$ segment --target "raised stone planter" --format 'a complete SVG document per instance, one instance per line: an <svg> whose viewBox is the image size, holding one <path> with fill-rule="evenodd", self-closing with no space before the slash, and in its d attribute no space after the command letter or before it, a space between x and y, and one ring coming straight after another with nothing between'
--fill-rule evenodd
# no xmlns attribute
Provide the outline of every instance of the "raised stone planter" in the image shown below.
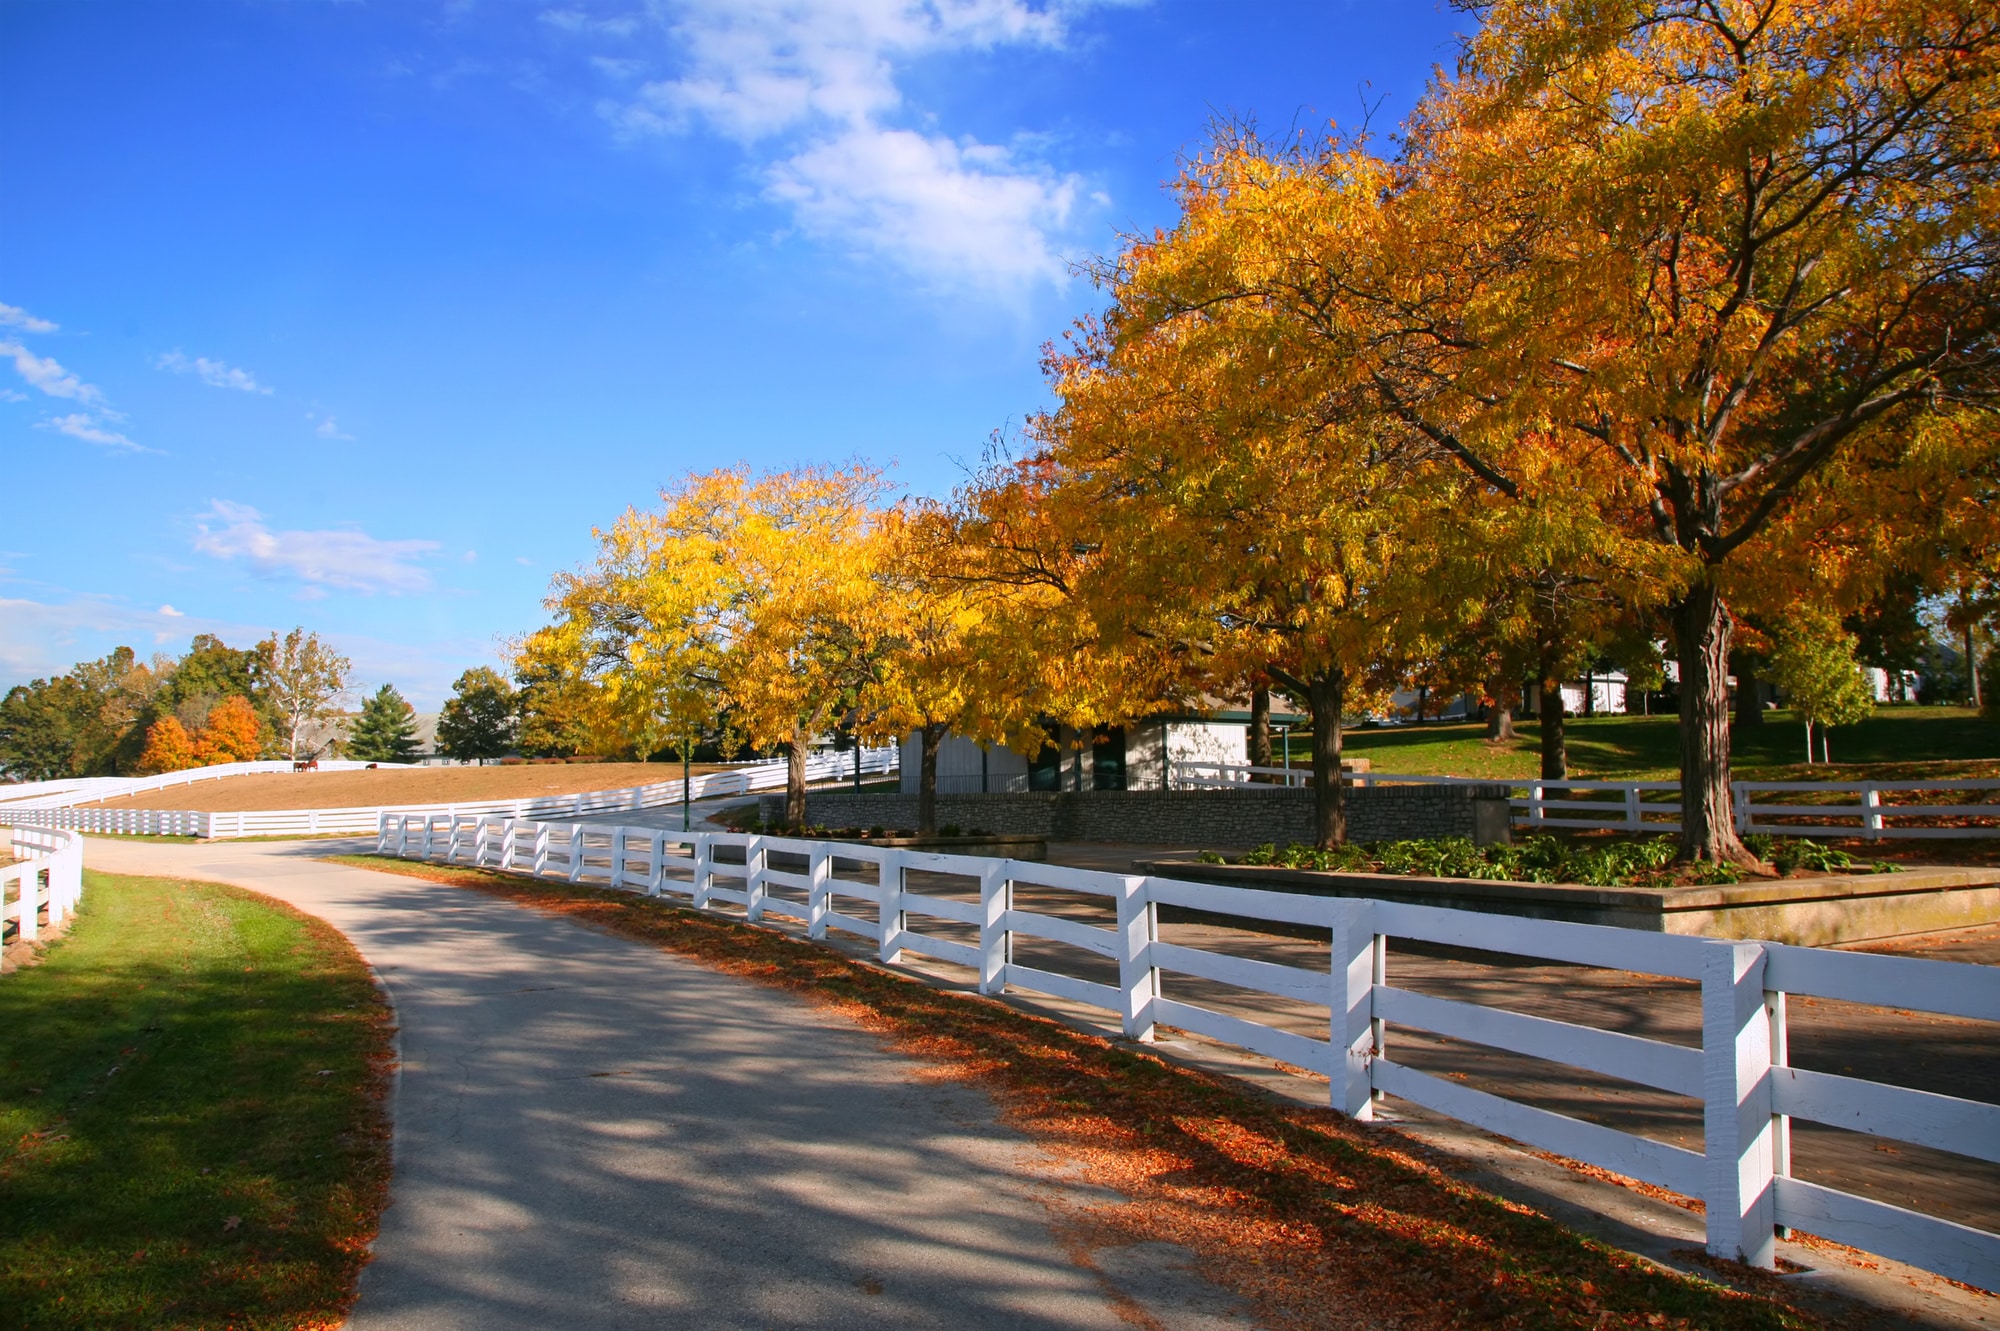
<svg viewBox="0 0 2000 1331"><path fill-rule="evenodd" d="M878 847L914 850L942 854L987 856L1035 861L1047 859L1046 839L1040 837L1017 835L996 835L962 836L838 838L842 841Z"/></svg>
<svg viewBox="0 0 2000 1331"><path fill-rule="evenodd" d="M1341 897L1357 897L1678 934L1827 946L1959 929L2000 922L2000 869L1917 868L1892 874L1840 875L1754 881L1722 886L1673 888L1617 888L1206 864L1188 859L1141 861L1138 872L1222 885Z"/></svg>
<svg viewBox="0 0 2000 1331"><path fill-rule="evenodd" d="M939 794L936 807L938 823L1057 841L1172 844L1233 848L1314 841L1313 791L1302 788L1247 786L1225 790L1049 792L1017 794ZM1482 842L1506 839L1506 786L1387 785L1350 788L1347 792L1348 836L1358 842L1464 836ZM916 794L811 790L807 794L806 822L827 827L913 827L917 822ZM762 816L767 823L783 819L783 795L763 796Z"/></svg>

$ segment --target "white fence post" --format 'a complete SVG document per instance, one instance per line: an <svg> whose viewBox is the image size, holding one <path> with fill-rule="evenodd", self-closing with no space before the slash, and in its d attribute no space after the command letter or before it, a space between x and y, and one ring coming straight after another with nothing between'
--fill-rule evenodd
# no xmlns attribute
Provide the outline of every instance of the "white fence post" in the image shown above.
<svg viewBox="0 0 2000 1331"><path fill-rule="evenodd" d="M1771 1047L1771 1062L1774 1069L1789 1066L1787 998L1783 991L1765 990L1765 1009ZM1791 1174L1791 1121L1788 1115L1774 1114L1772 1120L1773 1176L1784 1177ZM1792 1235L1789 1228L1780 1225L1776 1231L1777 1237L1789 1239Z"/></svg>
<svg viewBox="0 0 2000 1331"><path fill-rule="evenodd" d="M655 831L649 836L646 887L646 895L656 897L662 894L665 866L665 849L667 834L663 831Z"/></svg>
<svg viewBox="0 0 2000 1331"><path fill-rule="evenodd" d="M758 835L751 838L745 849L745 878L746 918L754 924L763 920L766 889L765 872L769 860L765 837Z"/></svg>
<svg viewBox="0 0 2000 1331"><path fill-rule="evenodd" d="M1738 836L1748 834L1752 829L1752 816L1750 812L1751 792L1744 783L1732 782L1732 795L1734 830Z"/></svg>
<svg viewBox="0 0 2000 1331"><path fill-rule="evenodd" d="M883 964L897 964L901 955L900 937L906 926L906 915L903 908L904 876L904 858L901 851L891 850L885 852L878 868L880 891L878 960Z"/></svg>
<svg viewBox="0 0 2000 1331"><path fill-rule="evenodd" d="M1774 1266L1774 1142L1771 1027L1763 981L1767 957L1761 944L1716 942L1707 955L1702 984L1704 1119L1704 1147L1709 1183L1705 1201L1708 1251L1717 1256L1767 1268Z"/></svg>
<svg viewBox="0 0 2000 1331"><path fill-rule="evenodd" d="M1006 926L1006 915L1012 908L1012 881L1009 860L994 860L982 868L980 880L981 915L980 936L981 959L979 993L997 996L1005 992L1005 969L1011 960L1011 933Z"/></svg>
<svg viewBox="0 0 2000 1331"><path fill-rule="evenodd" d="M539 877L545 875L548 859L548 848L550 829L547 824L536 824L533 849L532 872Z"/></svg>
<svg viewBox="0 0 2000 1331"><path fill-rule="evenodd" d="M1632 831L1639 831L1642 825L1642 814L1639 788L1636 783L1626 786L1624 791L1625 805L1625 829Z"/></svg>
<svg viewBox="0 0 2000 1331"><path fill-rule="evenodd" d="M807 920L808 937L815 940L824 940L827 930L827 919L834 855L823 845L817 845L809 853Z"/></svg>
<svg viewBox="0 0 2000 1331"><path fill-rule="evenodd" d="M31 860L21 866L17 879L19 887L17 940L32 941L38 939L39 925L40 873L38 862Z"/></svg>
<svg viewBox="0 0 2000 1331"><path fill-rule="evenodd" d="M1881 809L1880 789L1874 781L1864 783L1862 793L1863 817L1863 838L1870 840L1879 840L1883 833L1883 823Z"/></svg>
<svg viewBox="0 0 2000 1331"><path fill-rule="evenodd" d="M1156 905L1149 899L1146 877L1123 876L1116 905L1120 986L1123 1000L1122 1022L1123 1034L1132 1039L1152 1043L1155 1033L1154 1002L1159 993L1158 970L1152 965L1151 944L1158 937Z"/></svg>
<svg viewBox="0 0 2000 1331"><path fill-rule="evenodd" d="M1538 780L1529 783L1529 809L1531 825L1540 828L1546 817L1546 810L1544 806L1545 788L1542 782Z"/></svg>
<svg viewBox="0 0 2000 1331"><path fill-rule="evenodd" d="M584 824L576 823L568 827L568 856L567 881L573 884L579 882L583 867L586 841Z"/></svg>
<svg viewBox="0 0 2000 1331"><path fill-rule="evenodd" d="M1331 1047L1340 1064L1329 1069L1332 1108L1364 1122L1373 1118L1372 1059L1376 1051L1376 1033L1380 1025L1374 1018L1373 990L1381 941L1373 932L1371 902L1357 899L1342 901L1340 917L1331 932Z"/></svg>
<svg viewBox="0 0 2000 1331"><path fill-rule="evenodd" d="M693 903L696 908L708 909L712 889L714 845L711 834L697 834L695 849L692 885L693 891Z"/></svg>

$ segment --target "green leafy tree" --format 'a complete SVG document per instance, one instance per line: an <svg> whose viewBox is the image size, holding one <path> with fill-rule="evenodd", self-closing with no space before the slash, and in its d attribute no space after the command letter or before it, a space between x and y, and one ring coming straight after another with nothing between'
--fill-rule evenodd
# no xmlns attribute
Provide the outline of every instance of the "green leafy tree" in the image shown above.
<svg viewBox="0 0 2000 1331"><path fill-rule="evenodd" d="M65 675L50 679L40 679L12 688L0 704L0 766L15 779L32 781L56 779L79 774L73 768L79 737L93 713L92 701L77 683Z"/></svg>
<svg viewBox="0 0 2000 1331"><path fill-rule="evenodd" d="M416 754L414 710L392 685L385 684L366 700L349 733L346 746L350 758L367 762L409 762Z"/></svg>
<svg viewBox="0 0 2000 1331"><path fill-rule="evenodd" d="M1875 704L1869 679L1856 659L1857 639L1829 616L1802 610L1777 632L1771 659L1773 676L1788 695L1792 709L1805 721L1808 765L1814 761L1812 737L1815 726L1826 729L1859 721L1868 715ZM1822 733L1823 753L1827 741Z"/></svg>
<svg viewBox="0 0 2000 1331"><path fill-rule="evenodd" d="M514 745L518 699L513 688L503 676L489 667L476 667L461 674L454 685L454 696L444 704L437 728L437 748L442 755L462 759L482 759L503 756Z"/></svg>

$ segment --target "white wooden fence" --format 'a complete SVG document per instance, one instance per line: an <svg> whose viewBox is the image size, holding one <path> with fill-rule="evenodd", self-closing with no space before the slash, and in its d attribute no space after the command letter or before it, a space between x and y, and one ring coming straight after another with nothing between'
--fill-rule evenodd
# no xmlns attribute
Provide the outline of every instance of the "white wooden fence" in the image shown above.
<svg viewBox="0 0 2000 1331"><path fill-rule="evenodd" d="M1737 833L1870 838L2000 837L2000 780L1934 780L1863 782L1732 782L1732 800ZM1679 781L1507 780L1380 773L1351 773L1344 778L1352 785L1417 784L1501 785L1524 793L1511 797L1515 825L1533 829L1565 828L1668 833L1680 831ZM1259 776L1265 785L1310 786L1310 769L1257 767L1209 762L1175 762L1170 771L1170 787L1177 789L1242 788ZM1896 797L1930 792L1991 793L1989 797L1965 803L1921 803ZM1831 796L1850 796L1851 802L1821 802Z"/></svg>
<svg viewBox="0 0 2000 1331"><path fill-rule="evenodd" d="M0 785L0 802L30 807L67 807L125 797L197 782L241 775L294 772L293 764L282 759L224 763L141 777L92 777ZM358 770L373 767L400 769L415 765L327 759L318 761L319 772Z"/></svg>
<svg viewBox="0 0 2000 1331"><path fill-rule="evenodd" d="M1381 1093L1400 1097L1517 1140L1704 1200L1710 1251L1770 1267L1776 1228L1793 1226L1989 1289L2000 1287L2000 1235L1790 1177L1789 1120L1795 1117L2000 1162L2000 1106L1787 1066L1786 997L1793 993L2000 1022L2000 970L1979 966L1660 934L1365 900L1319 898L989 858L929 854L841 843L489 817L384 815L377 845L384 854L470 864L689 899L696 908L737 907L754 923L777 915L802 922L813 939L837 930L873 941L885 964L910 951L974 970L982 993L1030 990L1117 1013L1126 1035L1145 1041L1163 1023L1234 1044L1329 1077L1333 1108L1365 1120ZM1386 965L1391 937L1692 980L1701 984L1702 1045L1693 1048L1414 992L1392 986ZM1704 1150L1697 1152L1540 1109L1413 1069L1388 1057L1386 1028L1407 1026L1584 1069L1703 1102ZM1160 939L1161 905L1326 930L1328 969L1308 969L1210 952ZM1325 1039L1171 997L1179 975L1326 1008ZM1095 903L1099 923L1021 908L1020 888L1060 890ZM1097 978L1022 964L1016 957L1016 938L1066 945ZM960 897L912 889L913 872L955 877ZM790 855L802 870L774 866L777 855Z"/></svg>
<svg viewBox="0 0 2000 1331"><path fill-rule="evenodd" d="M76 911L82 892L83 838L75 833L61 830L15 829L10 840L17 862L0 868L0 923L10 918L16 922L14 938L27 942L38 938L45 912L49 928L58 925Z"/></svg>
<svg viewBox="0 0 2000 1331"><path fill-rule="evenodd" d="M683 802L682 781L675 780L609 791L444 805L366 806L328 809L221 812L0 805L0 825L64 828L107 834L187 835L210 839L371 833L385 815L495 816L557 818L665 807ZM724 797L783 787L788 779L785 759L739 765L730 770L697 775L689 782L688 799ZM854 751L808 758L805 770L809 783L850 778L856 768ZM863 776L897 771L899 749L891 747L859 751Z"/></svg>

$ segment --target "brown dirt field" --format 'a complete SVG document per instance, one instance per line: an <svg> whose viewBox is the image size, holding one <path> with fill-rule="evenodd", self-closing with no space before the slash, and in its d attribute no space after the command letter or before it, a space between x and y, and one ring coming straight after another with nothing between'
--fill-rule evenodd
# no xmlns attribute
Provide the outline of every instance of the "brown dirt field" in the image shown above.
<svg viewBox="0 0 2000 1331"><path fill-rule="evenodd" d="M213 812L359 807L484 801L620 789L678 779L681 767L670 763L597 763L593 764L535 764L455 768L386 769L331 772L258 774L216 778L112 800L88 807L165 809ZM696 774L723 769L713 764L695 764Z"/></svg>

